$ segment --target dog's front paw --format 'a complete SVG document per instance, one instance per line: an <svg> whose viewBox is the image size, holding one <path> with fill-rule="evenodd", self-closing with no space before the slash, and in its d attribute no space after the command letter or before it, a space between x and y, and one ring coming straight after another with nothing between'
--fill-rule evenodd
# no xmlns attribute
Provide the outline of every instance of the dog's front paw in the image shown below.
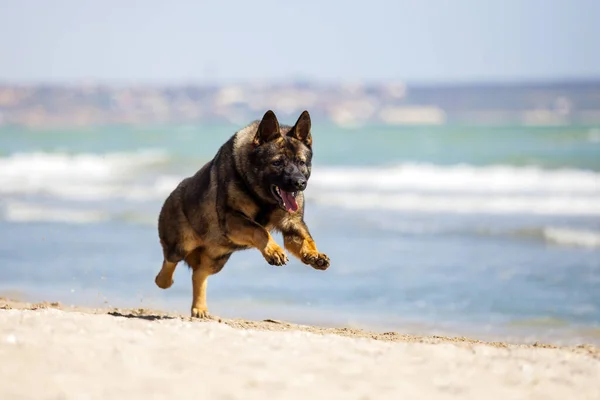
<svg viewBox="0 0 600 400"><path fill-rule="evenodd" d="M263 256L267 262L271 265L275 265L280 266L285 264L288 262L288 258L283 249L275 243L274 244L267 246L263 252Z"/></svg>
<svg viewBox="0 0 600 400"><path fill-rule="evenodd" d="M326 270L330 265L330 259L326 254L322 253L308 253L303 256L302 259L303 262L311 266L315 269L322 270Z"/></svg>

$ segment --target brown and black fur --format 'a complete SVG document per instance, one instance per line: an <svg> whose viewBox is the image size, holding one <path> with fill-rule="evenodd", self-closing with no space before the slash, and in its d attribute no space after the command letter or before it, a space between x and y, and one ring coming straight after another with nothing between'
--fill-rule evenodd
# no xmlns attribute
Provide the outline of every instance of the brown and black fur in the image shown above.
<svg viewBox="0 0 600 400"><path fill-rule="evenodd" d="M282 232L285 248L304 263L318 270L326 270L331 263L327 255L319 252L304 221L304 198L303 193L311 173L312 143L310 114L305 110L300 116L294 126L280 125L274 113L268 110L260 121L256 121L234 134L218 151L214 158L205 165L194 175L183 180L166 199L160 212L158 230L164 258L162 268L154 280L158 287L168 289L173 283L173 274L178 263L183 261L192 269L193 299L191 309L191 317L208 318L206 298L207 277L221 271L233 252L254 247L259 250L267 262L272 265L285 265L288 260L285 252L274 240L269 232L276 231ZM286 212L272 192L273 184L287 191L296 190L297 212Z"/></svg>

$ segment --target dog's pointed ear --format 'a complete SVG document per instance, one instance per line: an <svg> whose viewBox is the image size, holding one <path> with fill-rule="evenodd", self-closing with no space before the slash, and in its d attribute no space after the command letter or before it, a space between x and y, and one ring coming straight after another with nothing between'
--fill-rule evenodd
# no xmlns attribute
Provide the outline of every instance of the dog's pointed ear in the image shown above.
<svg viewBox="0 0 600 400"><path fill-rule="evenodd" d="M270 141L276 138L281 135L279 123L276 116L272 110L268 110L264 115L258 127L256 135L254 139L254 145L260 145Z"/></svg>
<svg viewBox="0 0 600 400"><path fill-rule="evenodd" d="M302 113L293 127L288 133L287 135L293 137L307 145L308 147L312 147L311 126L311 119L309 113L305 109Z"/></svg>

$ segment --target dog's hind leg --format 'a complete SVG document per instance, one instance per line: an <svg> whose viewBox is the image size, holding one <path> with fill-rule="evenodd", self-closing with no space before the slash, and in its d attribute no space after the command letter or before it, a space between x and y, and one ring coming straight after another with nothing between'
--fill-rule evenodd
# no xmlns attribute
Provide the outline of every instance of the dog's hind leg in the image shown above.
<svg viewBox="0 0 600 400"><path fill-rule="evenodd" d="M207 278L211 275L218 273L223 267L229 258L231 254L224 254L217 257L211 257L203 248L198 248L188 255L185 259L186 263L191 267L193 271L192 275L193 295L191 310L191 316L194 318L201 318L206 319L211 318L208 312L206 297L207 297Z"/></svg>
<svg viewBox="0 0 600 400"><path fill-rule="evenodd" d="M174 283L173 276L177 265L183 258L179 256L176 252L169 249L165 246L164 242L161 241L161 245L163 245L164 261L163 259L162 267L155 279L155 282L158 287L162 289L168 289Z"/></svg>
<svg viewBox="0 0 600 400"><path fill-rule="evenodd" d="M171 287L174 282L173 277L177 264L166 260L163 260L162 268L157 275L155 279L155 282L158 287L162 289L167 289Z"/></svg>

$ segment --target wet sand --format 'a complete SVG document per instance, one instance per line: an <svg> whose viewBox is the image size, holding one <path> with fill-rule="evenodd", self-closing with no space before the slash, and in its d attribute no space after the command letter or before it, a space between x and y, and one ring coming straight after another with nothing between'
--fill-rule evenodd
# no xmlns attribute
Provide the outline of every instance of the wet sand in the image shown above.
<svg viewBox="0 0 600 400"><path fill-rule="evenodd" d="M139 399L158 398L263 399L267 396L290 399L320 398L361 399L431 398L490 399L600 399L600 348L586 345L568 347L537 343L524 345L482 341L463 337L421 336L343 328L326 328L293 324L274 320L252 321L238 319L192 320L187 316L155 310L70 307L55 303L30 303L0 298L0 399L46 398L51 399Z"/></svg>

